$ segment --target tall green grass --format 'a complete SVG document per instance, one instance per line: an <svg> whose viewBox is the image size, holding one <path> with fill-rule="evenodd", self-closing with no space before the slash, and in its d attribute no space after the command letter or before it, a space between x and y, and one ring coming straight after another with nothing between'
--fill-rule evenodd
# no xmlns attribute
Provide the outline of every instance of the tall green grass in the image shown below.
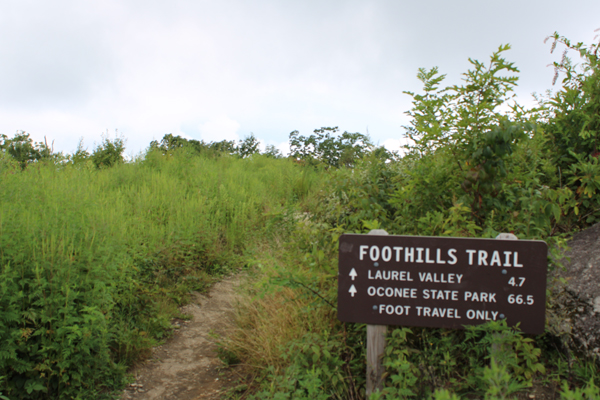
<svg viewBox="0 0 600 400"><path fill-rule="evenodd" d="M98 398L121 384L125 368L170 331L170 320L190 291L205 289L213 277L244 264L244 253L263 238L268 238L270 222L286 213L318 184L319 176L313 171L302 171L291 162L257 156L250 159L193 157L185 152L167 155L151 152L142 160L101 170L82 167L33 164L21 173L10 168L0 172L0 393L15 399L38 398Z"/></svg>

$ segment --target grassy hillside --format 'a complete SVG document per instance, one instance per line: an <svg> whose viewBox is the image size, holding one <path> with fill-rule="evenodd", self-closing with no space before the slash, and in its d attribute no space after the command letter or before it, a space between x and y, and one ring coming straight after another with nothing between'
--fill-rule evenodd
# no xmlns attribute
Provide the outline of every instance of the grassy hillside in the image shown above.
<svg viewBox="0 0 600 400"><path fill-rule="evenodd" d="M251 159L227 157L193 157L183 150L166 155L152 151L143 160L102 169L93 168L88 164L65 165L37 162L22 170L5 168L0 177L0 341L0 392L12 399L29 398L97 398L122 382L125 367L170 333L170 319L177 314L177 306L185 302L190 291L206 289L214 278L244 266L246 252L273 234L272 221L293 215L294 206L311 191L318 176L312 170L301 171L290 161L257 156Z"/></svg>

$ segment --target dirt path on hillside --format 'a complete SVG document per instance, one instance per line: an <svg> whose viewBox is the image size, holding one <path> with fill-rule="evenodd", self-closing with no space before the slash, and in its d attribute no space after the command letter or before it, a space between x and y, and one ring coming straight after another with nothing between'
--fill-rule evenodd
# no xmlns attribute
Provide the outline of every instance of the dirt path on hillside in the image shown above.
<svg viewBox="0 0 600 400"><path fill-rule="evenodd" d="M159 400L167 399L190 400L208 400L219 399L224 390L233 384L231 371L225 372L221 371L222 363L217 357L214 340L211 335L223 335L231 320L236 290L241 279L239 275L224 280L214 285L208 295L197 294L191 303L182 308L182 312L193 317L188 321L177 320L173 323L180 326L166 343L154 349L148 360L134 368L132 372L136 379L134 383L128 385L121 398L123 400Z"/></svg>

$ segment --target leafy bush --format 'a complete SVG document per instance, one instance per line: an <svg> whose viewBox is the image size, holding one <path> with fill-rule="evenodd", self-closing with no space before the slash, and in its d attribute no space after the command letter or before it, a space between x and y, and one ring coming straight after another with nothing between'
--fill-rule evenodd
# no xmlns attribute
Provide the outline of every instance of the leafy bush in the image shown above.
<svg viewBox="0 0 600 400"><path fill-rule="evenodd" d="M93 165L90 159L90 155L86 148L84 148L83 138L80 138L76 149L73 154L67 154L65 158L67 163L74 165L83 165L91 163Z"/></svg>
<svg viewBox="0 0 600 400"><path fill-rule="evenodd" d="M407 113L413 118L407 136L413 141L406 148L409 153L404 160L407 164L406 178L400 180L397 193L391 203L398 208L398 218L410 224L403 224L403 231L423 234L446 235L453 232L421 232L419 228L429 226L435 220L440 220L434 227L450 218L449 210L460 208L465 209L465 222L470 221L472 228L464 231L492 238L498 231L513 231L519 235L538 238L550 236L561 216L571 195L569 191L547 186L550 170L541 150L546 138L536 128L538 116L537 112L525 110L516 103L508 104L518 78L511 74L519 70L501 56L510 46L502 46L490 58L489 67L476 60L470 60L473 69L464 74L465 84L440 89L439 85L444 77L434 68L428 71L421 69L418 76L423 82L425 95L410 94L413 98L413 109ZM423 219L428 222L422 224L418 223ZM507 114L502 110L509 106Z"/></svg>
<svg viewBox="0 0 600 400"><path fill-rule="evenodd" d="M600 165L598 161L600 156L600 65L598 56L599 42L588 47L581 43L574 44L556 32L553 37L552 52L558 44L565 45L562 61L554 63L556 72L555 81L561 72L564 76L562 88L553 96L543 103L545 122L542 126L549 136L547 153L551 158L561 177L559 185L567 187L573 193L573 197L569 202L569 212L565 213L574 226L583 227L600 221L600 181ZM569 50L577 52L584 62L579 66L574 65L567 56Z"/></svg>
<svg viewBox="0 0 600 400"><path fill-rule="evenodd" d="M166 134L160 142L156 141L152 141L148 150L157 150L164 154L173 154L175 150L183 149L197 155L210 155L215 156L226 155L234 155L243 158L259 153L259 142L253 134L237 142L224 140L219 142L214 142L206 143L201 140L188 139L170 134Z"/></svg>
<svg viewBox="0 0 600 400"><path fill-rule="evenodd" d="M259 143L254 134L250 134L250 135L242 140L240 140L237 149L237 153L241 158L245 158L253 155L259 153Z"/></svg>
<svg viewBox="0 0 600 400"><path fill-rule="evenodd" d="M91 156L92 161L97 168L108 168L123 162L124 161L123 154L125 147L125 138L116 136L112 141L107 135L103 135L101 143L95 148Z"/></svg>
<svg viewBox="0 0 600 400"><path fill-rule="evenodd" d="M262 153L268 157L275 158L282 158L283 156L281 152L276 146L272 145L267 145L264 153Z"/></svg>
<svg viewBox="0 0 600 400"><path fill-rule="evenodd" d="M18 131L13 138L9 138L5 134L0 134L0 153L11 156L21 167L21 169L25 169L28 164L49 157L51 153L51 151L45 143L35 142L31 139L29 134L23 131Z"/></svg>
<svg viewBox="0 0 600 400"><path fill-rule="evenodd" d="M299 135L298 131L291 132L289 136L290 148L290 156L297 159L302 160L312 165L322 163L329 167L351 167L365 155L374 148L368 137L362 134L345 132L338 136L334 136L338 131L338 127L323 127L314 130L314 134L307 137Z"/></svg>
<svg viewBox="0 0 600 400"><path fill-rule="evenodd" d="M537 374L545 372L545 368L539 361L541 350L535 347L532 340L498 322L491 322L484 325L466 327L466 331L451 331L442 329L404 328L395 328L388 338L384 361L384 365L389 373L388 385L381 394L387 398L425 398L431 396L437 388L451 386L454 391L460 393L479 391L483 392L488 396L504 398L532 385L532 378Z"/></svg>

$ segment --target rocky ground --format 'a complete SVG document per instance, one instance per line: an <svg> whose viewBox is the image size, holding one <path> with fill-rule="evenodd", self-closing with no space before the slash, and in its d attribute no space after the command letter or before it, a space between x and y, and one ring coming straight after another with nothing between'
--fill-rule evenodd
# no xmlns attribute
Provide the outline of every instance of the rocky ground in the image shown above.
<svg viewBox="0 0 600 400"><path fill-rule="evenodd" d="M564 268L553 272L555 277L562 278L562 282L557 282L554 288L552 308L548 311L550 326L557 330L559 334L565 335L573 350L595 357L600 362L600 223L574 235L568 243L570 249L566 252L563 260Z"/></svg>

